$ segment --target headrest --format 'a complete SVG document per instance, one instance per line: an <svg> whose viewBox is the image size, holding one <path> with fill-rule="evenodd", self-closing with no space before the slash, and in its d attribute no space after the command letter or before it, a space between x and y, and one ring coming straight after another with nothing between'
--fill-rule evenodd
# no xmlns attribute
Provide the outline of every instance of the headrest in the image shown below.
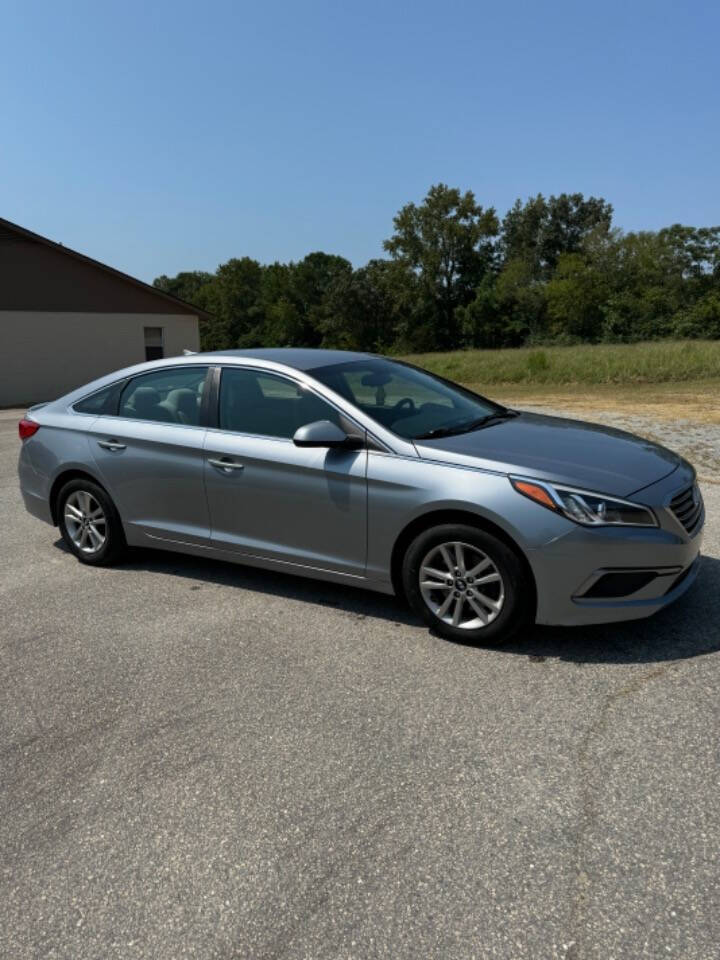
<svg viewBox="0 0 720 960"><path fill-rule="evenodd" d="M131 397L131 402L138 414L149 413L153 407L160 403L161 397L156 389L149 387L139 387L133 393Z"/></svg>
<svg viewBox="0 0 720 960"><path fill-rule="evenodd" d="M197 414L197 394L189 388L177 388L169 392L165 402L171 406L174 410L179 411L189 417L195 417Z"/></svg>

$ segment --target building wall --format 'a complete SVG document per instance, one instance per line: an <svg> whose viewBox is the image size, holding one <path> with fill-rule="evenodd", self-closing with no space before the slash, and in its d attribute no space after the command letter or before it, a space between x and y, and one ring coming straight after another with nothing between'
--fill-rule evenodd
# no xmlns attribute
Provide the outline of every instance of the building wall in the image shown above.
<svg viewBox="0 0 720 960"><path fill-rule="evenodd" d="M165 356L181 355L184 349L199 350L199 326L197 316L153 313L109 313L0 310L0 407L23 406L56 398L104 374L145 360L144 328L162 326Z"/></svg>

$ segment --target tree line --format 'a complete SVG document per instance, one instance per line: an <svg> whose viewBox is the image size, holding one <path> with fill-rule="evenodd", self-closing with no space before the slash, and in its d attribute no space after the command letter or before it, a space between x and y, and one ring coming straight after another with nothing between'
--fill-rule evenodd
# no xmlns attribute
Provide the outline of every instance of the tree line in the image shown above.
<svg viewBox="0 0 720 960"><path fill-rule="evenodd" d="M613 207L603 199L577 193L518 200L500 221L494 208L478 205L473 192L438 184L431 187L422 202L405 204L393 219L393 233L383 244L387 257L375 259L356 269L342 256L314 251L298 262L263 264L247 256L228 260L213 273L194 270L156 278L154 285L209 312L213 317L200 323L203 349L262 346L307 346L404 353L479 347L494 348L540 343L623 342L665 338L720 338L720 227L690 227L677 224L657 231L624 232L612 224Z"/></svg>

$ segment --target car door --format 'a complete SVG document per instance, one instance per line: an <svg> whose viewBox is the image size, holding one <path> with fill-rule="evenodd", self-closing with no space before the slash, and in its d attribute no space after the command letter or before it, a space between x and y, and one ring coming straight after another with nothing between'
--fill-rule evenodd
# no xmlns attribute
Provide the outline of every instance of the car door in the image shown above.
<svg viewBox="0 0 720 960"><path fill-rule="evenodd" d="M132 543L141 543L148 538L209 546L210 521L204 486L204 459L203 444L206 430L200 415L208 366L182 366L164 368L129 379L120 393L116 416L100 416L90 428L89 442L99 474L114 499Z"/></svg>
<svg viewBox="0 0 720 960"><path fill-rule="evenodd" d="M302 448L294 445L292 438L298 427L324 418L341 425L341 414L323 399L293 379L258 368L230 366L221 369L216 427L209 428L206 436L205 481L210 511L213 546L237 553L363 576L366 562L367 512L367 450Z"/></svg>

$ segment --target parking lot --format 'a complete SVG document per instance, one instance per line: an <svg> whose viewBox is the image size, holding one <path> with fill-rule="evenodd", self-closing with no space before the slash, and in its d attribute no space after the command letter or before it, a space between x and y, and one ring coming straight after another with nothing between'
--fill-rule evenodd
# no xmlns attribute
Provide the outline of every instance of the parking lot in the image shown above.
<svg viewBox="0 0 720 960"><path fill-rule="evenodd" d="M0 418L0 698L2 704L0 954L4 958L376 958L633 960L666 957L713 960L720 944L720 485L703 484L708 516L704 564L697 584L675 607L645 622L590 629L534 629L504 648L484 649L450 644L433 636L397 600L347 588L167 553L139 551L117 569L84 568L62 548L57 531L25 514L16 484L17 421Z"/></svg>

